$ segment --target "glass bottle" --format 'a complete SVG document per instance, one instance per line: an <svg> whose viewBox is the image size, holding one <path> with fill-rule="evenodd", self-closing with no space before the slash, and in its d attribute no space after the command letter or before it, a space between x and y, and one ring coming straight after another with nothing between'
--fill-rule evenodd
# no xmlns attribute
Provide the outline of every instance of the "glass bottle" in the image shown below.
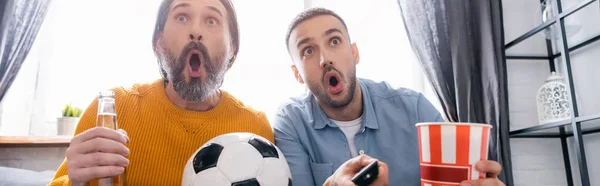
<svg viewBox="0 0 600 186"><path fill-rule="evenodd" d="M110 129L117 130L118 129L116 108L115 103L115 99L114 92L110 90L100 91L98 98L98 107L96 127L105 127ZM125 186L125 181L124 177L125 173L121 173L123 174L117 176L98 179L98 186Z"/></svg>

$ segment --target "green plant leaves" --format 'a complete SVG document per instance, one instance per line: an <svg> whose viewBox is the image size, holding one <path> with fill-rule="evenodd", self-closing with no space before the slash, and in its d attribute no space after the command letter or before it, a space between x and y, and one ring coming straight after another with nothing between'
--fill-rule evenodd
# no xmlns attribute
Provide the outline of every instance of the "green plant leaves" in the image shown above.
<svg viewBox="0 0 600 186"><path fill-rule="evenodd" d="M67 104L64 109L63 108L62 115L63 117L67 117L67 114L71 107L70 104Z"/></svg>
<svg viewBox="0 0 600 186"><path fill-rule="evenodd" d="M78 108L75 108L73 111L73 116L76 117L80 117L82 113L82 109Z"/></svg>
<svg viewBox="0 0 600 186"><path fill-rule="evenodd" d="M70 104L67 104L63 110L62 111L62 117L80 117L83 111L79 108L78 107L74 107Z"/></svg>

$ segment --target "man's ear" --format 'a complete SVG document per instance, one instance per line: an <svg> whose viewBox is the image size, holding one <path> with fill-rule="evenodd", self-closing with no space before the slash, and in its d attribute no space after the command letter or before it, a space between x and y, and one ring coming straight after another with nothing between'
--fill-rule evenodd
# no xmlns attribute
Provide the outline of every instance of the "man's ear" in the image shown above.
<svg viewBox="0 0 600 186"><path fill-rule="evenodd" d="M355 66L357 64L360 62L360 57L357 45L356 43L352 43L352 50L353 56L355 60L355 64L356 62Z"/></svg>
<svg viewBox="0 0 600 186"><path fill-rule="evenodd" d="M294 73L294 74L296 81L300 83L300 84L304 84L304 81L299 72L296 66L295 65L291 65L292 70Z"/></svg>
<svg viewBox="0 0 600 186"><path fill-rule="evenodd" d="M159 33L159 36L156 37L158 37L156 41L154 51L155 55L157 55L163 51L162 40L162 33Z"/></svg>
<svg viewBox="0 0 600 186"><path fill-rule="evenodd" d="M230 55L229 64L227 65L227 69L230 69L235 61L235 60L237 56L235 56L235 51L238 49L234 46L233 42L230 42L230 49L228 55L229 57Z"/></svg>

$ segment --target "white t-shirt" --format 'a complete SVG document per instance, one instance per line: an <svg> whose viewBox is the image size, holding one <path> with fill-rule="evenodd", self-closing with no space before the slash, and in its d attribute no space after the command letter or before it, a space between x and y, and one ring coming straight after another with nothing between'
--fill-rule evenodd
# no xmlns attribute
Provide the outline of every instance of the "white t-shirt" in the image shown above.
<svg viewBox="0 0 600 186"><path fill-rule="evenodd" d="M358 156L358 152L355 145L355 141L354 139L355 135L359 130L361 126L362 118L362 116L352 121L337 121L332 119L333 122L342 130L346 137L349 145L350 152L352 157L354 157Z"/></svg>

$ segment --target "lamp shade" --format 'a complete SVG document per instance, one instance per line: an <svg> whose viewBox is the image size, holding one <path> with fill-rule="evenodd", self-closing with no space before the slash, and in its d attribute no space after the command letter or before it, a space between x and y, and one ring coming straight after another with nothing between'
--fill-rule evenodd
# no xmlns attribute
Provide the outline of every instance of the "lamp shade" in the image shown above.
<svg viewBox="0 0 600 186"><path fill-rule="evenodd" d="M564 82L564 78L558 73L552 71L552 75L548 78L543 86L538 89L537 96L537 100L538 118L540 124L546 124L552 122L560 121L571 118L571 113L572 105L568 93L568 88Z"/></svg>

